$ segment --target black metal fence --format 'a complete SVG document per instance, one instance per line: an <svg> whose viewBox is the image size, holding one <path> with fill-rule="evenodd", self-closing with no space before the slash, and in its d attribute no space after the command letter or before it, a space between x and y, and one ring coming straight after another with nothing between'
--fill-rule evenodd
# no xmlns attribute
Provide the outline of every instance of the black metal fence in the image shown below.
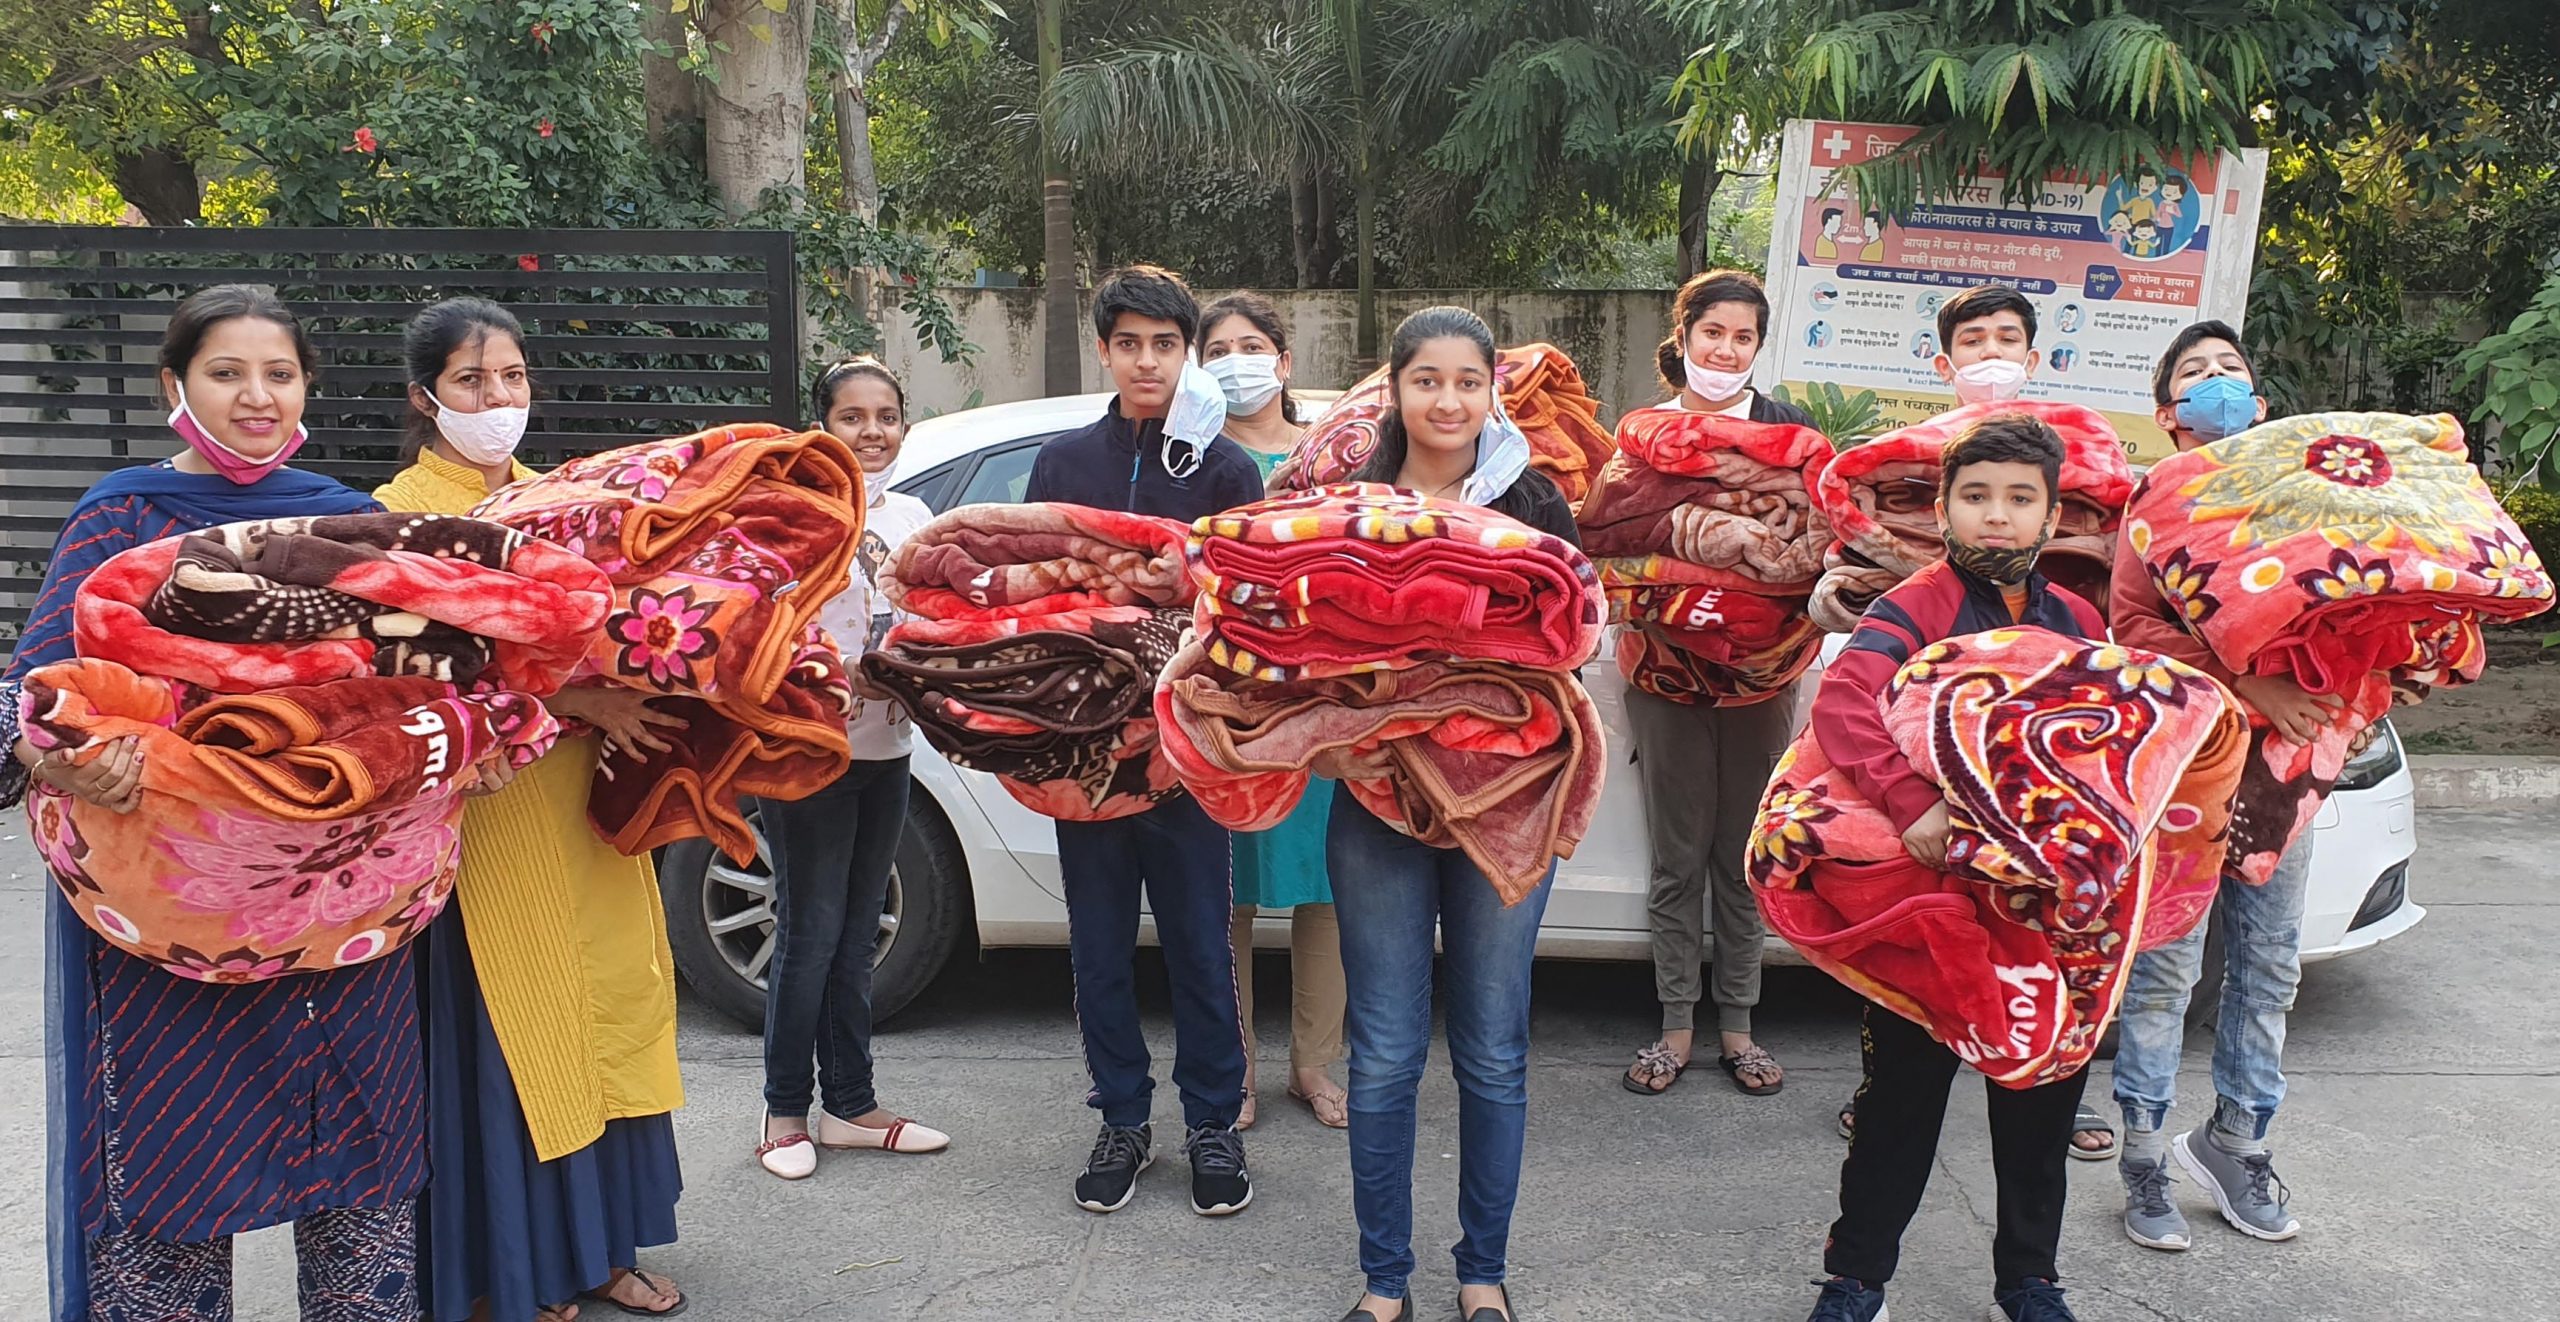
<svg viewBox="0 0 2560 1322"><path fill-rule="evenodd" d="M311 439L295 462L368 489L393 475L407 407L400 330L420 307L464 293L504 302L525 322L538 399L520 455L536 468L631 441L731 422L799 419L801 329L793 235L779 231L259 229L0 227L0 654L8 651L36 590L58 526L79 494L108 470L167 457L179 447L158 397L156 350L165 316L190 291L228 281L272 284L311 330L323 363L305 418Z"/></svg>

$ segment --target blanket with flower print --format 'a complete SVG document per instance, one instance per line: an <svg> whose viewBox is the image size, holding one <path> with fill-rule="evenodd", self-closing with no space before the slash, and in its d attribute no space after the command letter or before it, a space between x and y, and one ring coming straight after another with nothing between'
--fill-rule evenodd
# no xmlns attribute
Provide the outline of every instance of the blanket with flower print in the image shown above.
<svg viewBox="0 0 2560 1322"><path fill-rule="evenodd" d="M1833 558L1840 581L1818 586L1815 595L1818 619L1831 632L1854 632L1858 616L1874 597L1944 554L1943 536L1936 510L1942 449L1974 422L1999 414L2024 413L2050 424L2064 441L2060 517L2037 568L2053 581L2094 603L2105 601L2115 538L2134 480L2119 439L2103 415L2082 406L2042 401L2008 401L1964 406L1844 450L1827 463L1814 487L1815 500L1839 539L1840 553Z"/></svg>
<svg viewBox="0 0 2560 1322"><path fill-rule="evenodd" d="M109 660L215 692L245 692L374 674L408 675L547 696L569 679L610 603L610 586L594 566L563 550L486 521L434 515L378 513L249 521L149 543L115 555L83 580L73 605L75 647L82 657Z"/></svg>
<svg viewBox="0 0 2560 1322"><path fill-rule="evenodd" d="M1492 883L1507 906L1533 891L1555 858L1572 855L1597 810L1605 750L1596 708L1574 676L1492 663L1420 662L1407 667L1275 682L1243 678L1213 660L1196 641L1170 664L1153 700L1168 759L1206 813L1233 830L1263 830L1278 825L1296 805L1313 775L1334 779L1386 824L1429 845L1462 850Z"/></svg>
<svg viewBox="0 0 2560 1322"><path fill-rule="evenodd" d="M2555 592L2547 569L2470 462L2460 426L2452 417L2322 412L2277 420L2165 460L2146 474L2123 529L2126 548L2141 557L2169 610L2234 673L2289 676L2309 692L2344 698L2344 715L2307 746L2276 737L2261 723L2236 812L2233 855L2243 878L2263 883L2336 782L2356 737L2401 696L2477 679L2487 659L2480 624L2522 619L2550 608Z"/></svg>
<svg viewBox="0 0 2560 1322"><path fill-rule="evenodd" d="M1183 562L1187 528L1178 520L1044 501L1024 504L980 504L953 509L927 523L893 552L880 588L898 609L931 621L966 616L1053 615L1088 606L1187 606L1194 592Z"/></svg>
<svg viewBox="0 0 2560 1322"><path fill-rule="evenodd" d="M434 678L365 676L223 696L102 659L86 658L32 670L20 692L22 733L32 745L85 763L121 737L137 739L142 760L138 804L131 812L117 813L38 784L28 796L32 836L72 909L105 940L179 976L215 982L247 982L362 963L401 947L439 913L451 892L462 848L458 827L464 795L492 764L523 768L548 749L559 728L535 697L502 689L468 693Z"/></svg>
<svg viewBox="0 0 2560 1322"><path fill-rule="evenodd" d="M2184 935L2204 918L2219 884L2230 802L2247 749L2246 723L2233 697L2210 677L2156 654L2018 628L1943 640L1913 656L1878 699L1893 739L1915 768L1944 788L1951 827L1944 871L1914 861L1889 817L1830 764L1812 727L1783 756L1759 808L1745 870L1768 924L1815 964L1871 1000L1912 1020L1999 1085L2020 1089L2068 1077L2087 1065L2119 1003L2135 955Z"/></svg>
<svg viewBox="0 0 2560 1322"><path fill-rule="evenodd" d="M1550 477L1569 501L1581 501L1612 448L1611 434L1599 422L1600 407L1571 358L1551 344L1537 343L1497 351L1495 382L1500 401L1531 445L1531 465ZM1273 473L1268 488L1274 494L1306 491L1344 482L1366 462L1378 444L1380 424L1393 406L1389 370L1382 367L1340 396L1307 430L1291 454Z"/></svg>
<svg viewBox="0 0 2560 1322"><path fill-rule="evenodd" d="M1615 649L1621 675L1633 686L1669 701L1712 706L1748 706L1786 695L1818 654L1821 631L1803 609L1801 600L1707 587L1611 589L1612 611L1623 623Z"/></svg>
<svg viewBox="0 0 2560 1322"><path fill-rule="evenodd" d="M1450 657L1570 672L1594 653L1602 620L1596 575L1583 554L1564 540L1482 507L1432 500L1382 484L1349 484L1259 501L1194 523L1186 559L1199 591L1196 607L1199 632L1212 659L1249 677L1268 680L1336 675Z"/></svg>
<svg viewBox="0 0 2560 1322"><path fill-rule="evenodd" d="M861 662L865 675L910 713L928 742L955 764L994 774L1010 795L1037 813L1064 820L1101 820L1143 812L1182 788L1159 750L1152 698L1158 676L1188 635L1188 609L1146 605L1087 605L1044 616L975 616L902 622Z"/></svg>
<svg viewBox="0 0 2560 1322"><path fill-rule="evenodd" d="M795 800L829 783L850 764L842 713L852 708L842 661L815 622L821 606L846 587L866 503L859 467L844 442L827 433L742 423L582 457L495 493L472 513L565 547L605 572L615 593L611 613L590 638L578 681L637 689L689 723L666 752L610 747L601 760L590 800L590 822L618 851L634 855L681 838L706 836L733 859L752 859L754 846L741 803L748 796Z"/></svg>

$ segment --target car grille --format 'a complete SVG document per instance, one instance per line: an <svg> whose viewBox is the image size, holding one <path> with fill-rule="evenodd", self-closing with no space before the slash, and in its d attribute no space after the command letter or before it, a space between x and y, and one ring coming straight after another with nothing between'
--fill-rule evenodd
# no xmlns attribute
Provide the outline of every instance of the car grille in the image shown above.
<svg viewBox="0 0 2560 1322"><path fill-rule="evenodd" d="M2407 902L2407 862L2403 861L2385 870L2368 891L2349 926L2351 932L2374 924L2394 913Z"/></svg>

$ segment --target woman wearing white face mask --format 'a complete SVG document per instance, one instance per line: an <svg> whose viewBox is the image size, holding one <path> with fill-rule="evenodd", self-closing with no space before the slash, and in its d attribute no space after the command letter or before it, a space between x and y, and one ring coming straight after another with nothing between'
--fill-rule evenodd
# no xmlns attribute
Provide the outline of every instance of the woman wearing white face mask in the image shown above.
<svg viewBox="0 0 2560 1322"><path fill-rule="evenodd" d="M1342 1054L1345 999L1339 932L1325 865L1325 832L1334 786L1319 778L1287 819L1268 831L1234 834L1234 942L1240 1015L1246 1028L1246 1095L1237 1128L1249 1127L1254 1117L1256 1080L1251 969L1254 920L1260 909L1288 910L1291 920L1291 1078L1287 1094L1307 1105L1324 1125L1338 1129L1349 1125L1347 1094L1328 1071ZM1263 296L1245 291L1213 302L1201 314L1202 367L1219 382L1230 409L1226 434L1250 454L1266 481L1303 434L1287 389L1292 366L1287 337L1275 307Z"/></svg>
<svg viewBox="0 0 2560 1322"><path fill-rule="evenodd" d="M626 1313L661 1316L685 1305L674 1283L634 1266L638 1247L673 1242L681 1180L670 1112L683 1103L675 1052L672 964L650 861L618 855L588 826L586 801L603 742L663 749L659 730L683 725L625 689L571 688L546 702L559 717L591 727L522 771L510 786L467 807L455 907L420 940L432 1177L419 1213L426 1247L417 1271L433 1322L560 1322L583 1294ZM507 309L479 299L451 299L420 312L404 335L411 407L403 471L374 494L390 510L462 515L497 488L534 474L514 459L533 402L521 326Z"/></svg>
<svg viewBox="0 0 2560 1322"><path fill-rule="evenodd" d="M1789 737L1790 702L1782 699L1732 707L1677 703L1630 686L1625 695L1645 795L1651 858L1648 904L1661 1028L1658 1040L1640 1050L1621 1081L1632 1092L1656 1095L1671 1088L1692 1062L1695 1011L1703 993L1712 992L1720 1035L1718 1061L1739 1090L1751 1095L1772 1095L1784 1085L1784 1071L1752 1037L1752 1011L1759 998L1765 927L1742 873L1743 854L1769 772ZM1714 413L1753 423L1811 425L1803 411L1756 391L1748 385L1766 330L1769 306L1759 279L1739 271L1709 271L1687 281L1675 295L1671 332L1658 348L1658 372L1676 398L1658 407ZM1712 936L1713 986L1702 987L1701 964Z"/></svg>

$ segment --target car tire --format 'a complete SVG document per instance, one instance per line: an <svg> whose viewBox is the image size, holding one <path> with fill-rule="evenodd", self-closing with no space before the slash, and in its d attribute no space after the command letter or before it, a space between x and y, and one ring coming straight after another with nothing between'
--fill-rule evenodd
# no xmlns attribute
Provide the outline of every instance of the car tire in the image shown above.
<svg viewBox="0 0 2560 1322"><path fill-rule="evenodd" d="M772 873L757 829L758 857L741 868L700 837L669 845L660 856L659 883L676 970L700 1000L743 1027L762 1032L767 998L759 960L770 957ZM874 970L872 1002L874 1025L887 1021L925 989L948 961L970 921L971 899L966 863L955 834L932 798L912 782L907 820L893 867L882 945Z"/></svg>
<svg viewBox="0 0 2560 1322"><path fill-rule="evenodd" d="M2185 1016L2186 1030L2191 1033L2212 1031L2219 1006L2219 997L2226 973L2224 905L2218 900L2209 913L2198 981L2191 993ZM2110 1023L2095 1053L2097 1059L2112 1061L2117 1056L2120 1028L2120 1021Z"/></svg>

